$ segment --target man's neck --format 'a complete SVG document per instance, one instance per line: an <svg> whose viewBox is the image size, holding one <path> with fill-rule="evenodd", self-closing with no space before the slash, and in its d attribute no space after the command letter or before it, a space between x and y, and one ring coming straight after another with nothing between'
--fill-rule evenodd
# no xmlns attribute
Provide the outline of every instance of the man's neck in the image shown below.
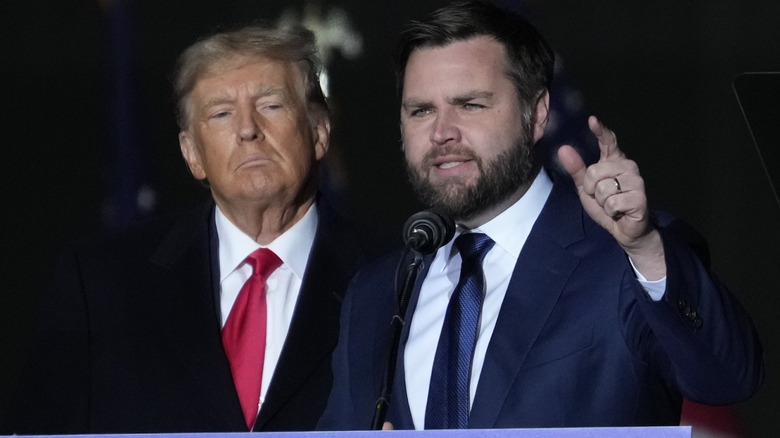
<svg viewBox="0 0 780 438"><path fill-rule="evenodd" d="M536 168L531 174L527 181L520 186L513 192L503 200L483 210L473 217L467 218L456 218L456 223L468 229L474 229L488 222L503 212L522 198L531 186L538 175L541 168Z"/></svg>
<svg viewBox="0 0 780 438"><path fill-rule="evenodd" d="M244 233L251 237L260 245L267 245L298 222L306 213L314 202L314 195L299 203L283 206L240 203L228 203L215 201L226 218Z"/></svg>

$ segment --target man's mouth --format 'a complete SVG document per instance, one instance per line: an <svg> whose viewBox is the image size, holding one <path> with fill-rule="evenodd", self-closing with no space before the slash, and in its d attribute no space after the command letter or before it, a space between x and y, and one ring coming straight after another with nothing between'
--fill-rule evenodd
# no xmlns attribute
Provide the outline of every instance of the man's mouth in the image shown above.
<svg viewBox="0 0 780 438"><path fill-rule="evenodd" d="M465 161L449 161L440 164L436 167L438 167L441 169L448 169L459 165L463 163Z"/></svg>

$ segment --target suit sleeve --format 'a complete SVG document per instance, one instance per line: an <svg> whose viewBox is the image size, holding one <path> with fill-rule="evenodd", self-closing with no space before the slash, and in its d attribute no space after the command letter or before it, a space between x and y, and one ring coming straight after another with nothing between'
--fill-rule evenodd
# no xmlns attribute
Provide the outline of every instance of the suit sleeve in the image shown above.
<svg viewBox="0 0 780 438"><path fill-rule="evenodd" d="M341 310L339 340L332 359L333 384L325 410L318 423L317 430L323 430L336 431L361 429L355 423L356 416L353 403L349 395L350 373L348 355L349 333L350 320L352 311L353 293L348 289L345 295L345 299ZM354 280L349 285L354 285Z"/></svg>
<svg viewBox="0 0 780 438"><path fill-rule="evenodd" d="M719 283L709 270L709 258L704 241L691 228L676 220L669 220L659 226L663 241L667 267L667 285L664 297L660 302L653 302L640 291L638 301L657 342L653 357L659 368L669 382L688 399L696 402L714 405L728 404L743 401L754 394L762 383L764 370L763 351L757 333L746 311L726 287Z"/></svg>
<svg viewBox="0 0 780 438"><path fill-rule="evenodd" d="M381 379L390 346L390 335L391 321L396 309L396 298L393 279L395 274L398 257L394 254L366 268L355 276L350 283L343 302L340 324L339 341L333 355L332 366L334 377L333 385L325 411L318 424L319 430L366 430L370 429L382 383Z"/></svg>

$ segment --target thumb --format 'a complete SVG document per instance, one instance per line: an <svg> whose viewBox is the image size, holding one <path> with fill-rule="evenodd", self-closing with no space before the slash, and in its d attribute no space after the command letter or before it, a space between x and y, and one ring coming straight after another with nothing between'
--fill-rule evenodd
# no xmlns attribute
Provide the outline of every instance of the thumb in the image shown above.
<svg viewBox="0 0 780 438"><path fill-rule="evenodd" d="M382 430L395 430L391 422L385 421L383 424Z"/></svg>
<svg viewBox="0 0 780 438"><path fill-rule="evenodd" d="M572 146L565 145L558 148L558 159L562 166L571 177L577 186L582 186L586 171L586 166L581 156Z"/></svg>

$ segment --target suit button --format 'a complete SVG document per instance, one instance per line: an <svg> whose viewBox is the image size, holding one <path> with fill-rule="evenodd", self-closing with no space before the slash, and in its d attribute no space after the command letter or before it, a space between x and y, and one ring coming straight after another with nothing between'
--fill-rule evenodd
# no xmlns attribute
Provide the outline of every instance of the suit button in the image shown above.
<svg viewBox="0 0 780 438"><path fill-rule="evenodd" d="M687 303L685 299L680 299L678 302L678 306L679 310L683 310L687 305Z"/></svg>
<svg viewBox="0 0 780 438"><path fill-rule="evenodd" d="M700 329L703 324L703 319L700 317L696 317L693 322L694 327L698 329L699 327Z"/></svg>

